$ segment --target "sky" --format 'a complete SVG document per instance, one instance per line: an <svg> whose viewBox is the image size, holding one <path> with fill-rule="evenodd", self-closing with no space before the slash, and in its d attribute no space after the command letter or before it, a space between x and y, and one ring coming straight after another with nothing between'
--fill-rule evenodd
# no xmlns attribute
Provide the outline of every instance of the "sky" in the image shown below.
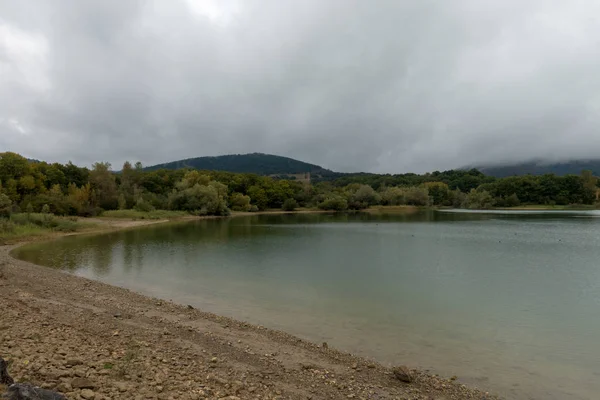
<svg viewBox="0 0 600 400"><path fill-rule="evenodd" d="M199 156L260 152L292 157L343 172L361 171L395 173L443 170L469 165L500 164L534 159L559 160L600 157L600 3L596 0L326 0L52 0L0 0L0 151L14 151L34 159L83 165L106 160L117 170L126 159L147 165Z"/></svg>

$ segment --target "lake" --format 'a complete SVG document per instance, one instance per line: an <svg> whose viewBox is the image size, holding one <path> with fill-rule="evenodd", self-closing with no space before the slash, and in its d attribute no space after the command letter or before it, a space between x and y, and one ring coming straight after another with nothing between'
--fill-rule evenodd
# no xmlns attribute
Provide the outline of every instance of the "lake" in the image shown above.
<svg viewBox="0 0 600 400"><path fill-rule="evenodd" d="M18 258L174 301L290 333L389 364L407 364L447 376L457 375L460 381L514 399L596 399L600 394L600 212L441 212L429 211L398 215L370 214L332 215L321 214L267 215L173 223L92 236L66 237L50 243L31 244L14 251Z"/></svg>

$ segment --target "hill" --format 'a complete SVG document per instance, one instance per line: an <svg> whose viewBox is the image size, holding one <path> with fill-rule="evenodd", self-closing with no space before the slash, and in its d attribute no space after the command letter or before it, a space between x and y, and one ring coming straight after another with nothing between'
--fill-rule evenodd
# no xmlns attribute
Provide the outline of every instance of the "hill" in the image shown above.
<svg viewBox="0 0 600 400"><path fill-rule="evenodd" d="M224 171L240 173L253 173L261 175L287 175L300 174L309 172L316 177L324 177L338 175L334 172L326 169L320 166L281 156L259 153L253 153L249 154L242 154L226 155L210 157L200 157L181 160L156 165L145 168L147 170L188 168L192 168L202 170L209 170Z"/></svg>
<svg viewBox="0 0 600 400"><path fill-rule="evenodd" d="M591 170L595 176L600 176L600 160L574 160L558 163L552 163L541 161L534 161L522 163L491 166L479 166L478 169L485 174L500 178L510 176L531 174L532 175L542 175L548 173L552 173L561 176L569 174L579 175L582 170Z"/></svg>

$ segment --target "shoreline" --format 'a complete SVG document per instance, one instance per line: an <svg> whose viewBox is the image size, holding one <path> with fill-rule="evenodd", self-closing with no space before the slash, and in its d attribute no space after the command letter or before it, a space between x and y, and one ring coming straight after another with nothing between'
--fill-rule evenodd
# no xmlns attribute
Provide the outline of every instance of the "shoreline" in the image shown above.
<svg viewBox="0 0 600 400"><path fill-rule="evenodd" d="M454 380L428 375L425 371L413 370L414 383L406 384L396 379L390 368L369 360L306 341L289 334L206 312L183 305L142 295L129 290L15 259L9 253L14 249L31 241L0 247L0 309L6 310L0 323L0 356L12 360L10 372L17 381L27 381L63 392L68 398L117 399L196 399L213 398L310 399L330 398L497 399L487 393L467 387ZM90 232L78 232L73 234L93 234L163 223L170 220L128 220L107 223L108 227ZM71 234L54 234L43 239L53 239Z"/></svg>

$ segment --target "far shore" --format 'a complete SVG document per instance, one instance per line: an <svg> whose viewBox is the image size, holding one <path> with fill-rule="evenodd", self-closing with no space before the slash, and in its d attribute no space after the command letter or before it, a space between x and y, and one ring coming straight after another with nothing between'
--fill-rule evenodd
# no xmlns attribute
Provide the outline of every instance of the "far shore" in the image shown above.
<svg viewBox="0 0 600 400"><path fill-rule="evenodd" d="M26 240L14 245L0 246L0 308L4 310L0 326L0 356L10 360L13 377L18 381L27 381L65 393L67 398L130 399L288 399L408 398L422 400L434 398L457 399L497 399L497 397L462 384L459 377L440 377L415 368L408 368L411 383L402 382L392 367L336 350L325 344L315 344L285 333L204 312L191 307L141 295L131 291L15 259L9 255L11 250L33 240ZM67 234L58 233L34 238L34 241L75 234L99 233L163 223L170 220L112 219L99 217L87 220L96 225L91 230ZM232 217L262 214L284 214L280 211L257 213L233 213ZM189 220L215 217L184 216L173 220ZM313 213L311 209L294 213Z"/></svg>

